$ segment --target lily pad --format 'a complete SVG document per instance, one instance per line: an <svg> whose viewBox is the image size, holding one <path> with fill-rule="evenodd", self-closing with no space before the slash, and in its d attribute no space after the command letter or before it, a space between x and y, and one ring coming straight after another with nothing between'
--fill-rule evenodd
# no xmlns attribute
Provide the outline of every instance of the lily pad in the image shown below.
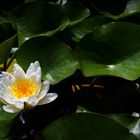
<svg viewBox="0 0 140 140"><path fill-rule="evenodd" d="M23 42L27 39L36 35L43 34L49 35L52 34L68 25L69 21L69 20L64 12L62 7L59 5L53 3L49 3L44 1L35 1L37 2L32 2L26 3L23 5L19 7L12 12L13 14L14 20L17 26L17 28L19 35L19 42Z"/></svg>
<svg viewBox="0 0 140 140"><path fill-rule="evenodd" d="M43 79L45 80L46 78L50 80L52 83L56 83L73 74L77 68L78 66L78 62L76 58L73 54L72 50L65 44L59 40L56 39L52 37L41 36L39 37L35 37L31 39L30 39L23 44L17 52L16 55L17 62L26 69L29 65L30 63L35 61L38 60L41 64L42 69L43 73Z"/></svg>
<svg viewBox="0 0 140 140"><path fill-rule="evenodd" d="M86 8L88 7L86 7L80 3L76 2L67 2L64 6L64 8L68 17L69 17L70 23L70 25L76 24L77 23L84 19L90 15L90 13L89 9Z"/></svg>
<svg viewBox="0 0 140 140"><path fill-rule="evenodd" d="M96 0L98 1L94 1L92 4L97 8L100 13L105 15L114 19L118 19L127 17L132 15L136 15L136 14L140 13L140 1L138 0L117 0L110 2L112 1L106 2L105 0L105 2L101 0Z"/></svg>
<svg viewBox="0 0 140 140"><path fill-rule="evenodd" d="M77 24L71 27L70 29L75 36L79 39L83 38L85 35L93 30L93 28L97 28L95 27L100 26L106 24L110 22L113 22L113 19L100 15L93 17L85 19L86 20L83 20Z"/></svg>
<svg viewBox="0 0 140 140"><path fill-rule="evenodd" d="M0 44L0 64L3 63L5 63L6 62L8 58L12 47L16 47L15 46L17 42L17 34L16 34L11 37L7 39Z"/></svg>
<svg viewBox="0 0 140 140"><path fill-rule="evenodd" d="M16 45L17 41L17 36L16 32L12 26L13 25L6 23L2 23L4 24L0 24L0 37L1 35L0 42L0 64L5 63L7 60L11 50L11 48L16 46L17 44Z"/></svg>
<svg viewBox="0 0 140 140"><path fill-rule="evenodd" d="M99 12L106 14L108 13L113 15L117 15L121 14L124 10L128 0L112 0L114 1L106 0L108 1L100 0L93 0L95 1L90 1L90 4L94 7L92 8L96 8Z"/></svg>
<svg viewBox="0 0 140 140"><path fill-rule="evenodd" d="M121 14L117 16L109 16L115 19L118 19L133 15L135 15L139 13L140 13L140 1L138 0L129 0L125 8L125 9L122 14Z"/></svg>
<svg viewBox="0 0 140 140"><path fill-rule="evenodd" d="M130 133L128 129L123 126L115 121L105 116L99 115L100 114L86 113L78 113L73 115L72 115L59 120L53 123L44 129L42 133L42 138L44 138L44 140L72 140L70 139L77 140L93 140L91 139L98 140L106 140L104 139L111 140L137 140L137 137L131 133Z"/></svg>
<svg viewBox="0 0 140 140"><path fill-rule="evenodd" d="M17 115L17 113L10 113L4 112L1 108L0 111L0 139L2 140L6 140L10 138L7 138L11 135L9 135L11 130L13 121Z"/></svg>
<svg viewBox="0 0 140 140"><path fill-rule="evenodd" d="M139 140L140 138L140 119L138 114L136 113L131 114L133 115L125 114L114 114L110 115L110 117L118 122L124 126L129 129L129 131L135 134L138 138Z"/></svg>
<svg viewBox="0 0 140 140"><path fill-rule="evenodd" d="M76 52L79 57L80 64L81 68L81 70L85 76L110 75L121 77L129 80L133 80L137 79L140 75L140 42L139 38L140 34L140 26L135 24L120 22L113 22L96 28L90 33L85 36L80 42L77 48L76 47Z"/></svg>

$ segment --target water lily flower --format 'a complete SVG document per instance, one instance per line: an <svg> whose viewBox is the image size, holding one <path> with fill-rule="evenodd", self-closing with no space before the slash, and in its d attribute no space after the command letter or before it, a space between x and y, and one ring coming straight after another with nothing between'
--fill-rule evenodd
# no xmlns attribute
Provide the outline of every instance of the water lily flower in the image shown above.
<svg viewBox="0 0 140 140"><path fill-rule="evenodd" d="M41 82L41 75L42 77L41 69L40 65L38 61L35 62L30 64L29 68L27 70L25 74L24 70L17 64L14 64L13 72L11 73L6 72L2 72L0 80L0 100L3 104L4 102L3 109L4 111L12 113L25 109L25 104L30 105L28 106L34 107L37 105L41 105L46 104L51 102L57 98L57 94L55 93L47 93L49 89L50 85L49 81L47 80L43 82Z"/></svg>

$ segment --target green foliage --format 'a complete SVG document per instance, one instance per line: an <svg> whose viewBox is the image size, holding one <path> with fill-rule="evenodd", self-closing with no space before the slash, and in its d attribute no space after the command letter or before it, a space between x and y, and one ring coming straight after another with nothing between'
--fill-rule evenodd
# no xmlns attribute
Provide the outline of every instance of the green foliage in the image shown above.
<svg viewBox="0 0 140 140"><path fill-rule="evenodd" d="M41 77L45 80L46 78L50 80L53 84L58 82L70 75L72 75L75 71L78 66L78 62L72 52L71 48L70 48L65 44L61 41L52 37L41 36L39 37L35 37L25 42L17 52L16 55L17 62L24 66L23 67L27 68L31 62L33 62L37 60L41 63L43 73L43 77ZM32 55L32 53L34 49L34 53Z"/></svg>
<svg viewBox="0 0 140 140"><path fill-rule="evenodd" d="M13 121L17 115L17 113L12 114L14 113L10 114L12 113L7 113L2 110L2 109L1 107L0 114L0 139L3 140L9 140L11 136L10 133L12 128L13 122Z"/></svg>
<svg viewBox="0 0 140 140"><path fill-rule="evenodd" d="M64 8L68 17L70 21L70 25L76 24L77 23L81 21L90 15L90 11L86 8L88 7L86 7L80 3L74 2L68 2L65 6L64 4Z"/></svg>
<svg viewBox="0 0 140 140"><path fill-rule="evenodd" d="M137 140L137 138L131 133L129 133L129 130L124 127L111 119L108 118L104 116L98 115L100 114L84 113L79 113L67 117L57 121L48 126L42 133L43 137L47 140L61 140L63 139L68 140L72 139L75 140L79 140L79 139L83 140L92 139L94 138L94 140L104 140L105 138L109 140L132 140Z"/></svg>
<svg viewBox="0 0 140 140"><path fill-rule="evenodd" d="M77 25L71 27L71 30L76 37L80 39L84 37L87 33L91 32L95 27L100 26L106 24L110 22L113 22L114 20L110 18L100 15L97 16L83 20L78 24L75 24Z"/></svg>
<svg viewBox="0 0 140 140"><path fill-rule="evenodd" d="M112 18L117 19L124 18L131 15L134 15L140 12L140 1L138 0L122 0L108 1L104 1L100 0L98 1L94 1L90 3L94 5L92 6L95 6L96 9L103 14Z"/></svg>
<svg viewBox="0 0 140 140"><path fill-rule="evenodd" d="M20 65L26 70L30 63L39 60L42 70L42 80L50 79L51 85L50 92L55 92L59 95L55 101L49 104L37 107L27 113L23 111L19 114L10 114L0 110L0 140L18 140L22 139L39 140L67 140L71 139L78 140L85 140L89 139L100 140L140 140L139 127L139 117L132 116L132 112L140 113L140 78L140 15L140 0L115 0L111 1L97 0L67 0L25 0L19 1L14 0L11 6L7 3L0 2L0 72L4 71L11 70L13 63L17 62ZM77 110L77 106L81 106L81 108ZM80 111L85 113L75 113ZM16 48L17 52L12 50Z"/></svg>
<svg viewBox="0 0 140 140"><path fill-rule="evenodd" d="M63 28L68 25L69 20L65 13L64 13L63 9L60 5L52 4L45 2L31 2L33 3L28 3L23 5L20 7L19 7L12 12L14 20L16 21L15 24L17 25L17 29L19 34L19 38L21 42L25 41L26 39L36 35L43 34L51 34Z"/></svg>
<svg viewBox="0 0 140 140"><path fill-rule="evenodd" d="M10 24L1 24L0 27L0 37L1 35L0 44L0 64L3 63L5 63L9 56L11 49L11 48L15 47L17 39L17 35L14 31L14 30L11 26Z"/></svg>
<svg viewBox="0 0 140 140"><path fill-rule="evenodd" d="M92 32L88 34L80 41L78 45L79 45L76 49L77 55L79 56L81 69L85 75L85 76L102 75L112 75L122 77L126 79L133 80L137 79L139 77L140 73L140 60L139 62L140 55L139 50L140 52L140 45L139 47L140 41L139 42L140 30L140 26L135 24L119 22L114 22L104 25L103 25L92 30Z"/></svg>
<svg viewBox="0 0 140 140"><path fill-rule="evenodd" d="M112 114L110 117L118 122L124 126L129 129L129 131L135 134L138 138L139 140L140 138L140 130L139 132L140 128L140 120L138 115L137 117L138 114L137 113L133 113L133 115L123 114L121 114L117 115L119 114L115 115L117 114Z"/></svg>

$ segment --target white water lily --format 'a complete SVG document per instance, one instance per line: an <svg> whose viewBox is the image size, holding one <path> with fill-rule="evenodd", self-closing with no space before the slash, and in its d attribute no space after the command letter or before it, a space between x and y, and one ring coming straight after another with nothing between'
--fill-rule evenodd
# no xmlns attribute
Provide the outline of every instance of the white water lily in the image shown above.
<svg viewBox="0 0 140 140"><path fill-rule="evenodd" d="M55 93L47 93L49 89L50 85L49 81L47 80L43 82L41 82L41 75L42 77L41 69L40 65L38 61L35 62L30 64L29 68L27 70L25 74L24 70L17 64L14 65L13 72L11 73L6 72L2 72L0 80L0 100L3 104L4 102L3 109L4 111L12 113L22 110L25 108L25 104L27 104L33 107L34 107L37 105L41 105L49 103L57 98L57 94Z"/></svg>

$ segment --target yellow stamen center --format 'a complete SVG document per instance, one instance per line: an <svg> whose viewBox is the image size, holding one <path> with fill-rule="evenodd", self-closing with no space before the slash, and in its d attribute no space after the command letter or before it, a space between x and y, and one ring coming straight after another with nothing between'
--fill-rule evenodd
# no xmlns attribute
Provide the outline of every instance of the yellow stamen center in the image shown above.
<svg viewBox="0 0 140 140"><path fill-rule="evenodd" d="M38 88L38 87L34 82L29 79L21 79L23 80L18 80L14 82L14 83L11 87L11 91L13 95L14 96L16 97L14 98L21 99L19 98L29 97L33 95L37 94Z"/></svg>

